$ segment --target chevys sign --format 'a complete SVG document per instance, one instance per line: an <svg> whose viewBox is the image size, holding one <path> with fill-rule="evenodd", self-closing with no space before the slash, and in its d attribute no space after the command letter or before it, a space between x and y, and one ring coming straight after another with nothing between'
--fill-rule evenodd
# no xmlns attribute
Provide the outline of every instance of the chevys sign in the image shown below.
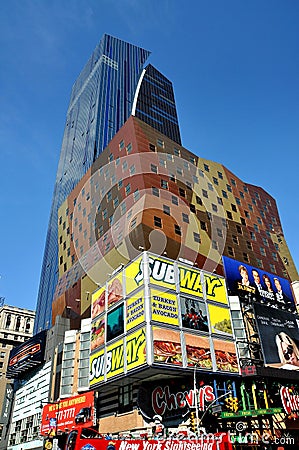
<svg viewBox="0 0 299 450"><path fill-rule="evenodd" d="M195 394L194 390L184 391L179 391L175 393L171 393L170 388L167 384L165 387L157 386L152 392L152 406L155 413L159 415L163 415L166 411L174 410L183 408L187 407L191 408L195 406ZM205 402L211 402L216 399L212 387L208 385L201 387L198 391L198 406L199 410L204 410Z"/></svg>
<svg viewBox="0 0 299 450"><path fill-rule="evenodd" d="M299 395L295 394L292 394L292 392L288 387L282 386L280 389L280 394L283 406L287 414L290 414L294 412L298 412L299 410Z"/></svg>

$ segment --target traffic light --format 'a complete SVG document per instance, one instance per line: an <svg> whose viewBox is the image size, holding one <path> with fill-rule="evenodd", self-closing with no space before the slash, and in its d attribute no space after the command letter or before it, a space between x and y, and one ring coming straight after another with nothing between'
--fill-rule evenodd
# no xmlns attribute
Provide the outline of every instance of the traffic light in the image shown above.
<svg viewBox="0 0 299 450"><path fill-rule="evenodd" d="M230 397L232 396L225 398L225 404L228 410L230 410L234 412L237 412L238 410L238 399L235 397Z"/></svg>
<svg viewBox="0 0 299 450"><path fill-rule="evenodd" d="M190 427L191 431L195 433L196 431L196 421L195 414L196 413L192 412L190 414Z"/></svg>

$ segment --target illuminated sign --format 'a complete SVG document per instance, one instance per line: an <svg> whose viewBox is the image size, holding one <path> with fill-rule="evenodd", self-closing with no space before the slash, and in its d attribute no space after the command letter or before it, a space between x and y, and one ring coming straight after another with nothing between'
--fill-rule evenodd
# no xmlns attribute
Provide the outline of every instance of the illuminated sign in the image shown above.
<svg viewBox="0 0 299 450"><path fill-rule="evenodd" d="M194 390L184 391L180 391L173 393L168 385L164 387L158 386L152 391L151 400L153 409L156 414L163 416L167 410L169 411L183 408L187 407L191 408L195 407L195 399ZM197 393L198 399L198 409L203 411L205 407L205 402L212 402L216 398L213 391L213 387L207 385L200 388Z"/></svg>
<svg viewBox="0 0 299 450"><path fill-rule="evenodd" d="M280 394L284 410L285 410L287 414L291 414L293 412L298 412L299 410L299 395L297 394L293 394L291 389L287 388L289 387L282 386L280 389Z"/></svg>
<svg viewBox="0 0 299 450"><path fill-rule="evenodd" d="M138 367L146 362L146 340L145 329L141 328L133 333L128 335L126 339L126 353L127 371Z"/></svg>
<svg viewBox="0 0 299 450"><path fill-rule="evenodd" d="M18 378L25 372L32 369L34 367L43 363L44 359L44 351L45 347L46 331L42 331L25 342L19 346L11 350L8 364L7 375L10 378Z"/></svg>
<svg viewBox="0 0 299 450"><path fill-rule="evenodd" d="M164 292L153 289L151 289L151 300L152 316L152 320L163 323L167 322L169 324L179 326L178 313L178 304L176 295L168 292Z"/></svg>

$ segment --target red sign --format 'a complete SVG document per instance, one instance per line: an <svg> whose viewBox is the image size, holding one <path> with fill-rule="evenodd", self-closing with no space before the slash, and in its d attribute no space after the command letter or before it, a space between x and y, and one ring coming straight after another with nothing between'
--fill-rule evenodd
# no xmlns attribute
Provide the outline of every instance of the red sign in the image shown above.
<svg viewBox="0 0 299 450"><path fill-rule="evenodd" d="M163 415L166 410L173 410L188 407L195 407L195 395L194 390L186 391L181 391L174 393L170 392L170 387L168 386L163 387L159 386L153 390L152 395L152 407L156 414ZM216 399L213 390L213 386L206 385L197 390L198 394L198 409L203 411L205 407L205 402L210 402Z"/></svg>
<svg viewBox="0 0 299 450"><path fill-rule="evenodd" d="M292 392L288 387L282 386L280 390L280 393L283 406L287 414L292 414L290 413L295 412L299 411L299 395L292 395Z"/></svg>
<svg viewBox="0 0 299 450"><path fill-rule="evenodd" d="M84 394L63 399L54 403L49 403L44 406L42 414L41 429L41 435L56 435L58 431L62 431L71 430L72 428L83 424L88 427L94 425L94 393L92 391Z"/></svg>

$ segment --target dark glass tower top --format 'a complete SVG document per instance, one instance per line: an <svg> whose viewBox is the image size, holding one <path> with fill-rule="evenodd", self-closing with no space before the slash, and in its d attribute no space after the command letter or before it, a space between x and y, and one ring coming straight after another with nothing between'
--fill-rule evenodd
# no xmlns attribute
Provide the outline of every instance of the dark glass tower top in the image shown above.
<svg viewBox="0 0 299 450"><path fill-rule="evenodd" d="M69 106L67 112L66 121L52 202L44 252L36 310L35 333L43 329L51 327L52 301L58 278L58 235L57 231L58 215L58 209L95 160L132 113L176 142L180 143L180 136L172 86L171 82L150 65L144 70L144 65L151 52L108 35L104 35L92 54L73 86Z"/></svg>

